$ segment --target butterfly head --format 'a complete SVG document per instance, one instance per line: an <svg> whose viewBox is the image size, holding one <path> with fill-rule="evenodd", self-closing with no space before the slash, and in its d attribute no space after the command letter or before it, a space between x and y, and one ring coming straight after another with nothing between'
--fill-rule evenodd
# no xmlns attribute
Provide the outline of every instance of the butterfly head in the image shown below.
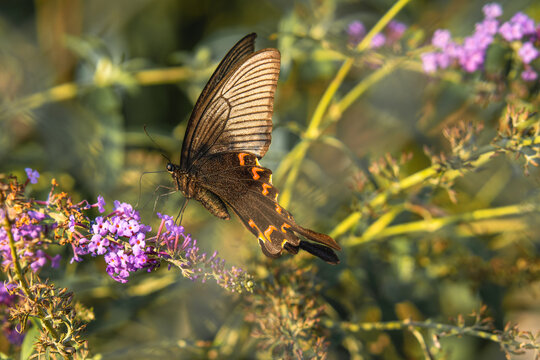
<svg viewBox="0 0 540 360"><path fill-rule="evenodd" d="M195 190L194 185L195 185L190 175L186 171L181 169L180 166L174 164L169 162L166 167L167 170L171 175L175 183L177 190L181 191L186 198L193 198Z"/></svg>

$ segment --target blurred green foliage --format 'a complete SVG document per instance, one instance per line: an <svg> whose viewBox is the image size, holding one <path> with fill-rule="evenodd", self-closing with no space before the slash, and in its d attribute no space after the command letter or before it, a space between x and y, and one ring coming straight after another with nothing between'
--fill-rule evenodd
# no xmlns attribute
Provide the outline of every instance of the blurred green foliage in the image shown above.
<svg viewBox="0 0 540 360"><path fill-rule="evenodd" d="M91 259L79 264L69 264L70 249L58 249L65 259L60 269L43 270L41 276L74 292L76 300L94 309L95 317L86 330L91 353L107 359L186 358L308 358L315 357L363 359L501 359L505 356L480 310L484 304L495 328L503 330L508 321L534 333L539 330L539 262L538 169L532 165L524 176L523 152L506 149L497 138L505 129L504 118L518 120L534 133L513 134L522 143L538 137L538 116L528 118L519 111L539 109L538 84L533 87L449 71L436 80L423 75L417 53L436 28L448 28L457 36L468 35L481 16L482 1L411 1L395 17L410 27L397 47L374 52L359 52L347 45L346 25L360 19L370 30L395 2L390 1L314 0L285 1L65 0L7 1L0 3L0 172L23 176L25 166L39 170L43 178L33 188L35 197L44 198L54 177L76 200L103 197L138 204L144 220L156 227L155 205L157 185L173 186L167 173L145 174L166 169L162 152L176 163L190 110L217 62L236 41L249 32L258 32L257 48L277 47L282 55L281 75L275 104L273 143L261 164L275 171L274 181L298 223L333 235L343 247L341 265L331 266L305 255L269 260L260 253L257 243L236 219L226 222L214 218L197 203L189 204L182 223L207 251L218 250L221 257L254 273L256 291L251 295L232 296L213 284L192 283L165 268L151 274L140 274L127 284L117 284L105 275L103 259ZM539 20L540 6L534 1L504 1L505 16L522 11ZM175 215L182 201L178 194L158 198L157 211ZM351 66L324 109L324 97L343 63L350 60ZM490 62L487 67L504 79L506 67ZM461 122L483 124L483 128L460 128ZM7 352L8 344L0 339L0 351ZM428 318L449 328L431 326ZM450 156L461 163L448 167ZM144 124L157 144L144 134ZM320 125L312 126L321 109ZM408 327L409 320L420 325Z"/></svg>

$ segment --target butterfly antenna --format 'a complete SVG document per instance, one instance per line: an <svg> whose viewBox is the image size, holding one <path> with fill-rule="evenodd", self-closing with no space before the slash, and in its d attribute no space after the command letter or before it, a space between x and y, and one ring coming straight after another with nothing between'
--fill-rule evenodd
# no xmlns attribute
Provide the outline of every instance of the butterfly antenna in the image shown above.
<svg viewBox="0 0 540 360"><path fill-rule="evenodd" d="M186 198L179 212L179 213L176 218L175 223L178 223L180 225L181 225L183 217L184 211L186 208L189 201L190 200ZM180 221L178 222L178 218L180 218Z"/></svg>
<svg viewBox="0 0 540 360"><path fill-rule="evenodd" d="M161 154L169 163L171 162L169 158L164 154L164 151L152 137L149 133L148 134L146 123L143 127L145 133L154 145L158 148L161 153Z"/></svg>

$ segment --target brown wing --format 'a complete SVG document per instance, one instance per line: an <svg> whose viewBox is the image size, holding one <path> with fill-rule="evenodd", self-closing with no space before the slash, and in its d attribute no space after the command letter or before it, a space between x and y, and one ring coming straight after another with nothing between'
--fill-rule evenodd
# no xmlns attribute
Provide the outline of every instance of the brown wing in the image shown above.
<svg viewBox="0 0 540 360"><path fill-rule="evenodd" d="M214 194L237 214L248 230L258 237L262 251L269 257L279 257L284 249L296 254L300 248L330 263L336 264L340 261L332 249L340 250L340 247L330 236L304 228L297 224L291 214L279 205L277 200L278 191L271 183L271 171L261 166L254 155L247 153L234 153L230 152L209 156L200 172L201 179L206 189ZM298 234L306 238L311 241L300 240Z"/></svg>
<svg viewBox="0 0 540 360"><path fill-rule="evenodd" d="M231 62L224 76L220 68L219 81L207 92L208 84L197 102L190 119L184 140L180 165L182 169L189 170L200 159L208 155L228 151L245 151L253 154L260 158L266 153L270 144L272 125L273 101L279 75L280 63L280 55L277 49L264 49ZM212 75L211 82L215 82Z"/></svg>

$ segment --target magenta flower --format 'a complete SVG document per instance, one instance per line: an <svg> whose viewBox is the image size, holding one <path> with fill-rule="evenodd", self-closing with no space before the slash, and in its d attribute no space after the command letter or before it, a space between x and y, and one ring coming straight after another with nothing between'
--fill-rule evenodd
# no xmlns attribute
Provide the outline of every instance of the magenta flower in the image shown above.
<svg viewBox="0 0 540 360"><path fill-rule="evenodd" d="M499 25L498 21L494 19L484 19L482 22L475 24L475 32L477 33L489 35L493 36L497 33Z"/></svg>
<svg viewBox="0 0 540 360"><path fill-rule="evenodd" d="M485 5L484 5L482 9L486 19L494 19L502 15L502 8L499 4L495 3L490 3Z"/></svg>
<svg viewBox="0 0 540 360"><path fill-rule="evenodd" d="M383 34L379 33L378 33L372 38L370 46L373 48L373 49L381 47L385 44L386 40L386 38Z"/></svg>
<svg viewBox="0 0 540 360"><path fill-rule="evenodd" d="M362 22L358 21L354 21L349 24L347 29L347 33L349 37L349 43L354 46L356 46L366 34L366 31L364 26Z"/></svg>
<svg viewBox="0 0 540 360"><path fill-rule="evenodd" d="M528 64L539 56L539 52L534 46L532 42L525 42L521 47L518 52L518 54L522 60L524 64Z"/></svg>
<svg viewBox="0 0 540 360"><path fill-rule="evenodd" d="M386 31L387 39L388 37L388 42L394 42L400 39L403 35L407 28L405 24L401 22L393 20L388 23Z"/></svg>
<svg viewBox="0 0 540 360"><path fill-rule="evenodd" d="M521 74L522 79L526 81L534 81L538 78L538 74L533 70L530 68L526 68Z"/></svg>
<svg viewBox="0 0 540 360"><path fill-rule="evenodd" d="M421 55L421 58L424 72L429 73L434 73L437 69L437 54L433 52L426 52Z"/></svg>
<svg viewBox="0 0 540 360"><path fill-rule="evenodd" d="M443 29L439 29L434 32L434 34L432 38L432 45L439 49L443 50L447 47L451 40L451 35L450 31Z"/></svg>
<svg viewBox="0 0 540 360"><path fill-rule="evenodd" d="M529 17L525 14L521 12L518 12L512 17L510 21L519 26L520 26L521 30L524 35L530 35L534 33L535 31L535 25L534 20Z"/></svg>

